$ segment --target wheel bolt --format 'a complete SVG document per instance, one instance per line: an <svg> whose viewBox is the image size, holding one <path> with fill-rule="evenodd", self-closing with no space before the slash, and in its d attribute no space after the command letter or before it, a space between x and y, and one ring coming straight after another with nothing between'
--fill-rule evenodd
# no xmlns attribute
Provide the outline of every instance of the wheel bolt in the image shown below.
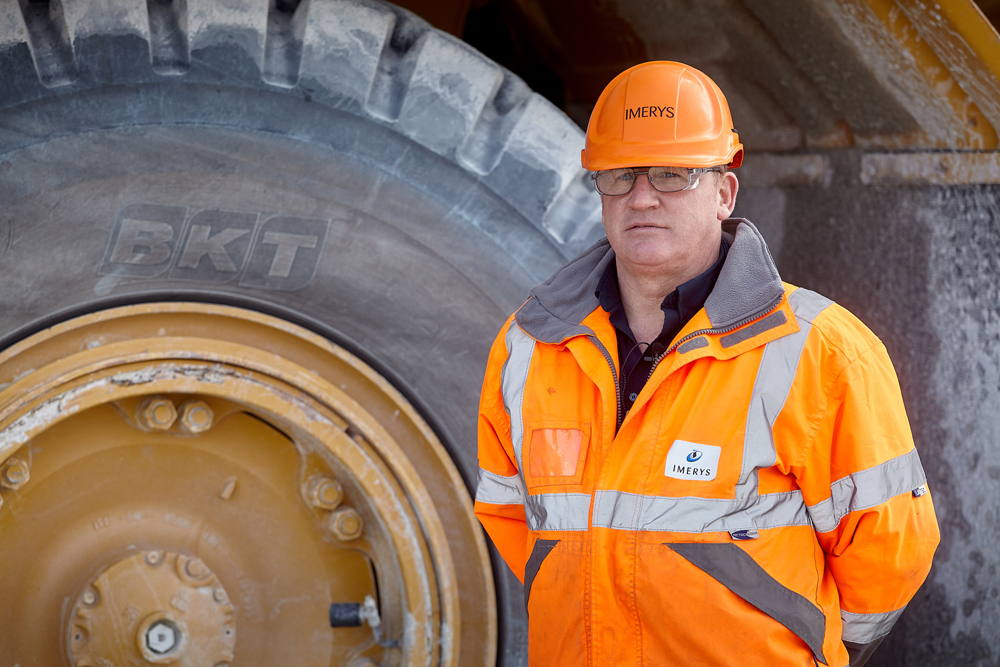
<svg viewBox="0 0 1000 667"><path fill-rule="evenodd" d="M96 603L97 599L96 594L92 591L88 590L83 594L82 601L87 605L92 605Z"/></svg>
<svg viewBox="0 0 1000 667"><path fill-rule="evenodd" d="M11 458L4 464L0 478L0 486L13 490L19 489L29 480L30 474L30 470L27 462L19 458Z"/></svg>
<svg viewBox="0 0 1000 667"><path fill-rule="evenodd" d="M328 528L340 541L350 541L358 538L362 534L364 526L363 518L352 508L346 508L332 513L328 516L327 523Z"/></svg>
<svg viewBox="0 0 1000 667"><path fill-rule="evenodd" d="M229 599L226 592L223 588L219 587L213 590L213 598L216 602L220 603L224 603Z"/></svg>
<svg viewBox="0 0 1000 667"><path fill-rule="evenodd" d="M213 425L214 415L213 411L204 401L198 400L192 400L184 403L181 407L181 425L184 430L190 433L200 433L206 431Z"/></svg>
<svg viewBox="0 0 1000 667"><path fill-rule="evenodd" d="M146 427L155 430L167 430L172 426L177 417L177 411L172 401L161 397L152 397L147 399L140 405L138 413L138 418L141 424Z"/></svg>
<svg viewBox="0 0 1000 667"><path fill-rule="evenodd" d="M343 498L343 489L340 483L336 480L330 477L322 475L315 475L308 480L307 485L307 496L310 504L317 508L325 510L332 510L339 506Z"/></svg>
<svg viewBox="0 0 1000 667"><path fill-rule="evenodd" d="M173 650L177 644L178 637L175 628L171 625L164 621L160 621L150 626L146 633L146 644L150 650L157 654L166 654Z"/></svg>
<svg viewBox="0 0 1000 667"><path fill-rule="evenodd" d="M148 565L154 566L158 564L160 560L160 556L158 552L152 551L154 552L148 552L145 557L145 560Z"/></svg>
<svg viewBox="0 0 1000 667"><path fill-rule="evenodd" d="M201 559L197 558L187 559L184 565L184 569L186 574L193 579L197 580L206 578L210 573L209 569Z"/></svg>

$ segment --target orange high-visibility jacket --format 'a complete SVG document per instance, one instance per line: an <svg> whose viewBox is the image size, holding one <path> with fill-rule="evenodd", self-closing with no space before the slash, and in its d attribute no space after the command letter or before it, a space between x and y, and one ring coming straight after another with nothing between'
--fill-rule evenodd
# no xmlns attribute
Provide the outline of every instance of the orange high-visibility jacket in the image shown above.
<svg viewBox="0 0 1000 667"><path fill-rule="evenodd" d="M749 665L860 665L895 622L928 573L940 537L925 476L915 449L895 374L882 342L850 313L819 294L782 283L759 232L744 220L723 223L732 245L712 294L659 360L630 412L622 422L615 332L593 292L613 253L605 239L536 288L499 334L489 357L479 416L479 479L475 511L509 566L523 582L529 621L530 666Z"/></svg>

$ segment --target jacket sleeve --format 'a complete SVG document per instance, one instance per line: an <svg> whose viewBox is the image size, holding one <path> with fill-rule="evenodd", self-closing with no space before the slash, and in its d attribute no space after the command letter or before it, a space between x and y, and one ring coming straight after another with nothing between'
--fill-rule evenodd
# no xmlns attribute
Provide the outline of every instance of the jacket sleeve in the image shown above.
<svg viewBox="0 0 1000 667"><path fill-rule="evenodd" d="M824 379L823 405L819 407L815 433L797 477L829 568L838 587L843 625L842 638L851 657L850 667L862 666L891 628L927 576L940 534L922 466L915 450L896 375L883 344L875 339L874 345Z"/></svg>
<svg viewBox="0 0 1000 667"><path fill-rule="evenodd" d="M510 432L510 419L504 405L501 386L503 369L508 357L505 338L509 326L516 326L511 318L503 327L491 350L481 395L478 422L478 454L479 460L478 483L475 504L475 513L509 567L523 583L529 532L526 523L524 507L524 486L516 465Z"/></svg>

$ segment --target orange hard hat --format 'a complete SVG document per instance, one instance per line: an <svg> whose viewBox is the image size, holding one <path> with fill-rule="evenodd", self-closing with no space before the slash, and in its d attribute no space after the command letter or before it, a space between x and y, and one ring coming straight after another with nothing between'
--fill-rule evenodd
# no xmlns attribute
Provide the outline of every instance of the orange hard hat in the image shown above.
<svg viewBox="0 0 1000 667"><path fill-rule="evenodd" d="M681 63L668 61L653 61L637 65L621 73L607 85L596 103L588 125L585 148L581 156L583 167L590 171L639 166L709 167L725 164L733 168L741 166L743 156L743 147L733 126L729 106L723 93L709 77L697 69Z"/></svg>

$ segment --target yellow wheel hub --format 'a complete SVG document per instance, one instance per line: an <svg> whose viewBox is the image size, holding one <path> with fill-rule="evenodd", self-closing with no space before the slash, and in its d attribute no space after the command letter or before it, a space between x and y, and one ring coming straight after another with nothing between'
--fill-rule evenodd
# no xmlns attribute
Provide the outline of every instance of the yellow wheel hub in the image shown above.
<svg viewBox="0 0 1000 667"><path fill-rule="evenodd" d="M0 598L10 601L0 612L0 644L13 662L104 666L109 664L244 665L492 665L495 661L495 605L487 553L460 476L431 430L396 390L356 358L319 337L280 320L233 308L194 304L157 304L121 308L82 317L41 333L0 354L0 412L0 572ZM361 603L368 596L377 601L381 627L330 628L328 614L331 603Z"/></svg>
<svg viewBox="0 0 1000 667"><path fill-rule="evenodd" d="M79 667L99 667L109 661L113 664L163 664L174 663L180 666L210 665L216 667L227 665L232 660L236 637L234 608L222 584L201 559L170 552L149 551L135 554L118 561L91 581L76 603L71 616L69 643L71 660Z"/></svg>

